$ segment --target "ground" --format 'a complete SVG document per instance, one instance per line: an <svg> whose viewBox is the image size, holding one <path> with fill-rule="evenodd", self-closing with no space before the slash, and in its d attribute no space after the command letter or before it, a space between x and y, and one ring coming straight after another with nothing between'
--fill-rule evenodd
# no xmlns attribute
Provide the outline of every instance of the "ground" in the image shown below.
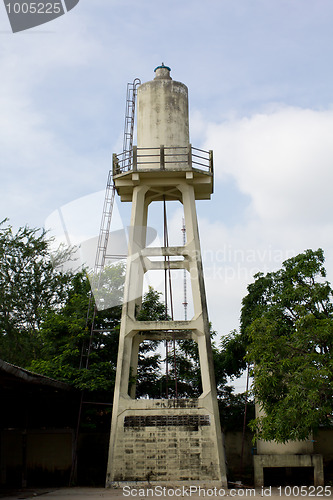
<svg viewBox="0 0 333 500"><path fill-rule="evenodd" d="M295 487L272 488L268 487L255 489L242 487L224 490L202 489L198 486L192 486L192 489L174 486L175 487L152 487L148 490L137 486L130 486L126 488L113 489L95 488L73 488L24 490L8 493L8 497L0 495L1 500L10 500L34 498L42 496L44 500L89 500L112 499L117 500L129 498L130 499L136 498L139 500L164 497L169 498L175 497L182 498L190 498L193 500L200 500L206 497L211 498L220 498L224 496L228 497L259 498L269 497L275 500L279 498L298 497L333 497L332 493L333 487L327 486L326 489L321 487L303 487L299 486Z"/></svg>

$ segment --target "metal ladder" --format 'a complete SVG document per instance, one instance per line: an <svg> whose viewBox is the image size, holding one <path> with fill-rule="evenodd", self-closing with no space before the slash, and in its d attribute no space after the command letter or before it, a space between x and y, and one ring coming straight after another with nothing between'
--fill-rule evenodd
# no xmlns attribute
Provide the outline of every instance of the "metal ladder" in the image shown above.
<svg viewBox="0 0 333 500"><path fill-rule="evenodd" d="M136 78L132 83L128 83L127 88L125 119L124 131L123 148L124 162L123 166L125 167L124 170L130 170L131 164L134 131L135 117L135 106L136 102L137 88L141 83L140 79Z"/></svg>
<svg viewBox="0 0 333 500"><path fill-rule="evenodd" d="M111 221L112 219L113 207L115 196L115 188L113 182L111 169L108 174L107 184L106 189L103 207L102 218L101 222L96 254L94 269L94 277L92 281L94 288L99 289L101 276L104 268L107 255L107 250L110 232Z"/></svg>
<svg viewBox="0 0 333 500"><path fill-rule="evenodd" d="M94 298L94 292L98 292L100 288L101 279L107 257L113 257L107 255L107 253L115 194L115 188L112 176L112 170L110 170L108 176L100 228L92 280L90 280L91 287L91 291L87 315L87 325L92 307L93 307L93 314L90 335L89 345L85 356L82 352L80 365L82 365L82 357L86 357L85 367L88 368L90 351L92 346L92 342L95 330L95 320L98 307ZM125 159L126 170L130 169L131 164L135 117L135 108L137 88L141 83L140 79L136 78L133 82L127 84L125 120L123 146L123 151Z"/></svg>
<svg viewBox="0 0 333 500"><path fill-rule="evenodd" d="M86 328L88 327L89 319L92 307L93 311L88 348L84 342L82 346L80 360L80 368L89 368L89 358L91 351L94 334L96 332L95 325L96 314L98 309L94 297L93 291L99 291L102 275L107 257L113 257L107 255L107 250L109 239L113 208L115 196L115 188L112 176L112 170L110 170L108 176L99 235L93 274L93 278L90 282L91 289L88 308L86 318ZM123 147L124 155L126 158L126 167L130 170L132 153L135 116L135 104L137 92L137 87L141 82L137 77L132 83L128 83L127 88L124 136ZM84 402L84 391L82 390L77 426L75 436L74 452L70 478L70 485L72 485L74 477L77 460L77 454L78 438L81 419L82 406Z"/></svg>

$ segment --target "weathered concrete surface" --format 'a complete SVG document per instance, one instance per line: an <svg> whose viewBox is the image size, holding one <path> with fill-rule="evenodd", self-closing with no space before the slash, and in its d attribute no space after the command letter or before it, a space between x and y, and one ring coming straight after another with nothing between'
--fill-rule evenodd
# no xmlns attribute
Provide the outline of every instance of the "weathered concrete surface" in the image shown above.
<svg viewBox="0 0 333 500"><path fill-rule="evenodd" d="M141 84L138 90L137 138L138 142L138 148L158 148L162 144L167 148L187 146L189 142L188 89L183 83L175 81L170 77L169 70L165 68L156 68L156 75L154 80ZM150 156L147 160L154 162L155 151L151 149L147 149L145 154ZM172 154L172 150L168 150L168 155ZM175 164L173 166L179 169L179 165ZM151 163L151 167L155 166ZM157 169L159 165L155 165Z"/></svg>
<svg viewBox="0 0 333 500"><path fill-rule="evenodd" d="M120 397L119 409L122 419L118 421L116 432L117 445L115 455L115 465L117 473L113 476L113 481L157 480L162 481L200 481L209 483L213 481L221 481L219 469L219 457L216 445L216 430L215 413L210 398L200 398L196 400L178 400L179 405L167 407L167 403L174 403L169 400L128 400Z"/></svg>
<svg viewBox="0 0 333 500"><path fill-rule="evenodd" d="M195 202L199 194L198 185L203 184L206 192L208 182L212 193L213 173L196 178L192 172L184 172L176 162L172 172L162 169L157 172L139 170L121 178L122 187L132 200L131 232L130 232L118 355L106 485L113 486L123 482L165 482L171 484L176 481L190 485L194 481L221 487L227 485L225 455L218 411L212 352ZM181 406L178 401L170 408L168 400L154 400L136 399L135 379L137 372L139 345L146 338L159 341L168 339L174 333L180 339L191 339L197 343L200 362L202 393L193 406L192 400ZM138 93L138 147L158 147L163 144L170 148L184 147L189 151L189 136L187 90L183 84L171 81L168 68L158 68L156 79L140 86ZM168 270L170 265L174 269L186 270L190 273L194 314L192 319L185 321L137 321L136 313L141 304L145 273L151 270ZM181 247L160 247L146 248L146 235L148 212L159 199L179 200L183 206L186 231L186 244ZM165 255L184 258L167 262ZM150 259L152 249L160 260ZM119 193L118 176L114 183ZM174 153L168 149L168 157L173 157Z"/></svg>

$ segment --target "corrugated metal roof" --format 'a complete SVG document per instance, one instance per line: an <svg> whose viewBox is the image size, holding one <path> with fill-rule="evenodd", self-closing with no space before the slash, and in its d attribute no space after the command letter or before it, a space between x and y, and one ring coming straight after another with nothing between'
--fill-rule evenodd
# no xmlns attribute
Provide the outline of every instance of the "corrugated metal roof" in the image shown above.
<svg viewBox="0 0 333 500"><path fill-rule="evenodd" d="M43 375L35 373L6 362L0 359L0 376L2 372L14 378L19 379L27 383L47 386L66 391L74 390L73 387L67 384Z"/></svg>

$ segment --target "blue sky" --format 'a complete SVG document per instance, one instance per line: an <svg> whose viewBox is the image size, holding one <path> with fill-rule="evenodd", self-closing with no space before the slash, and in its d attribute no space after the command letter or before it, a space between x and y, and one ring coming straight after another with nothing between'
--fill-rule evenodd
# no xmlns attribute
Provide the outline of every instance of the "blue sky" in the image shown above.
<svg viewBox="0 0 333 500"><path fill-rule="evenodd" d="M199 222L205 263L207 292L210 317L216 330L222 335L237 327L241 300L255 271L277 269L286 257L308 248L323 247L327 259L328 279L333 279L332 221L333 141L333 68L332 61L333 33L332 29L333 7L331 0L183 0L159 2L148 0L81 0L73 10L48 24L12 35L4 6L0 6L0 112L1 218L8 217L15 227L22 225L43 226L53 212L79 199L82 219L100 211L95 193L104 190L112 152L121 152L127 82L139 77L143 81L153 79L153 69L163 61L172 68L171 76L189 86L191 140L194 146L215 150L215 192L211 201L198 203ZM177 208L171 212L170 229L180 238L181 213ZM120 215L127 224L129 209L119 204ZM79 236L84 237L84 225Z"/></svg>

